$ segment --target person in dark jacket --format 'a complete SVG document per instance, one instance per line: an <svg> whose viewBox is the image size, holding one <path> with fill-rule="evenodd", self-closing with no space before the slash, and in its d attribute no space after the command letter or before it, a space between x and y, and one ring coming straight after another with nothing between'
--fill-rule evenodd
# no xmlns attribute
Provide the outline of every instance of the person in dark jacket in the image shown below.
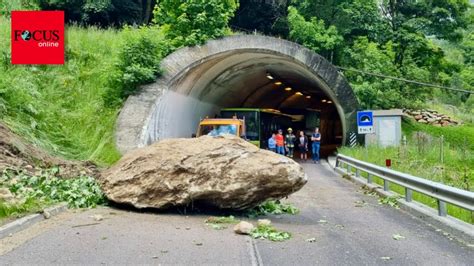
<svg viewBox="0 0 474 266"><path fill-rule="evenodd" d="M299 134L298 142L298 146L300 154L300 159L307 161L308 143L308 138L305 136L304 131L300 131Z"/></svg>

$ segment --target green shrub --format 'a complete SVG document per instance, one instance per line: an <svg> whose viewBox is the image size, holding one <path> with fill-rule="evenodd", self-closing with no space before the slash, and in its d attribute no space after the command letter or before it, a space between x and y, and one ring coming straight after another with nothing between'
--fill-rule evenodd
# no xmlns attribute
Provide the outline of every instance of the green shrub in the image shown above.
<svg viewBox="0 0 474 266"><path fill-rule="evenodd" d="M99 204L104 204L106 200L104 195L96 181L93 177L84 176L71 179L63 179L55 176L58 170L56 167L51 169L43 171L40 175L35 175L31 176L22 172L4 171L0 180L2 184L7 184L10 191L15 195L17 195L27 200L34 200L45 203L67 202L70 208L88 208L97 206Z"/></svg>
<svg viewBox="0 0 474 266"><path fill-rule="evenodd" d="M109 87L103 96L106 106L117 106L130 95L137 91L140 85L152 82L157 78L160 73L160 62L163 55L167 50L167 46L161 37L161 31L155 27L146 27L136 28L126 27L124 30L124 43L120 49L115 71L111 76L109 82Z"/></svg>
<svg viewBox="0 0 474 266"><path fill-rule="evenodd" d="M186 1L176 0L164 0L154 7L154 17L153 21L162 28L166 37L174 48L179 48L185 46L192 46L202 44L209 39L213 39L221 37L230 33L228 26L229 21L233 16L239 5L238 1L232 0L190 0Z"/></svg>
<svg viewBox="0 0 474 266"><path fill-rule="evenodd" d="M299 209L294 206L291 204L286 204L282 203L278 200L268 200L254 208L247 211L247 215L251 217L261 216L271 214L279 215L280 214L289 214L294 215L299 213Z"/></svg>

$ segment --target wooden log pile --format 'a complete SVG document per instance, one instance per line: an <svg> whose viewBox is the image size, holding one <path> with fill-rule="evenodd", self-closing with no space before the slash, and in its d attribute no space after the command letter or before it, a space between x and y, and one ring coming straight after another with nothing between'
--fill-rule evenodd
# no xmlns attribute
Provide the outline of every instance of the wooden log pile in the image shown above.
<svg viewBox="0 0 474 266"><path fill-rule="evenodd" d="M435 110L427 109L412 110L410 109L404 109L403 111L404 115L405 115L412 118L418 122L424 124L429 124L435 126L440 126L440 127L460 125L462 123L458 121L457 121L446 115L442 114L441 114Z"/></svg>

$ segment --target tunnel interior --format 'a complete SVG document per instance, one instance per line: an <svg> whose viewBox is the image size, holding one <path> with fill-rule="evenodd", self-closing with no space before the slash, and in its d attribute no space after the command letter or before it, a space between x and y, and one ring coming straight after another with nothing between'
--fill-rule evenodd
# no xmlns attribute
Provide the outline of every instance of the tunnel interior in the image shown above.
<svg viewBox="0 0 474 266"><path fill-rule="evenodd" d="M167 88L161 96L153 111L152 120L147 131L146 142L151 143L159 139L177 137L189 137L196 131L200 119L207 117L218 117L221 108L267 108L277 110L292 117L292 127L295 134L302 129L308 137L315 127L319 127L322 135L321 146L321 154L324 156L332 153L343 143L344 121L341 117L342 111L338 104L338 99L321 78L307 67L293 58L280 54L257 50L234 50L215 55L204 60L199 60L186 68L167 82ZM266 139L271 136L261 136Z"/></svg>

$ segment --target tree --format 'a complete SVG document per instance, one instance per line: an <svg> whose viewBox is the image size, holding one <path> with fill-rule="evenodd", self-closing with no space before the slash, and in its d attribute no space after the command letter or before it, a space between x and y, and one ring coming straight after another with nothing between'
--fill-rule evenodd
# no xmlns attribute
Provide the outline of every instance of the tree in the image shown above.
<svg viewBox="0 0 474 266"><path fill-rule="evenodd" d="M288 37L288 28L287 17L288 1L282 1L248 0L246 1L241 1L235 16L231 21L231 25L234 26L237 31L241 29L251 31L255 30L261 33L268 35L279 36L284 38Z"/></svg>
<svg viewBox="0 0 474 266"><path fill-rule="evenodd" d="M191 46L204 43L206 40L221 37L229 33L228 23L233 16L238 6L238 2L234 0L188 0L184 1L176 0L162 0L155 6L154 13L154 22L162 28L168 40L170 40L173 47L178 48L184 46Z"/></svg>
<svg viewBox="0 0 474 266"><path fill-rule="evenodd" d="M429 94L430 90L426 88L390 79L385 79L364 74L346 71L345 75L349 80L354 89L362 108L372 109L382 108L384 109L406 107L415 107L421 105ZM381 46L377 43L369 41L367 37L360 37L354 41L354 45L346 50L346 59L348 65L357 66L356 68L365 70L367 72L402 77L409 79L429 80L430 72L427 68L417 67L414 62L408 63L402 69L393 63L396 55L394 44L390 41Z"/></svg>
<svg viewBox="0 0 474 266"><path fill-rule="evenodd" d="M295 7L290 6L288 9L288 21L290 30L289 35L290 39L301 44L314 51L326 55L338 45L343 39L338 33L337 29L333 26L326 27L324 21L315 17L313 17L308 21L301 15Z"/></svg>
<svg viewBox="0 0 474 266"><path fill-rule="evenodd" d="M105 27L114 26L120 26L124 24L140 24L149 22L149 18L151 13L151 7L154 1L148 0L71 0L38 0L39 7L43 10L64 10L65 12L66 21L70 23L79 23L85 25L96 25Z"/></svg>

